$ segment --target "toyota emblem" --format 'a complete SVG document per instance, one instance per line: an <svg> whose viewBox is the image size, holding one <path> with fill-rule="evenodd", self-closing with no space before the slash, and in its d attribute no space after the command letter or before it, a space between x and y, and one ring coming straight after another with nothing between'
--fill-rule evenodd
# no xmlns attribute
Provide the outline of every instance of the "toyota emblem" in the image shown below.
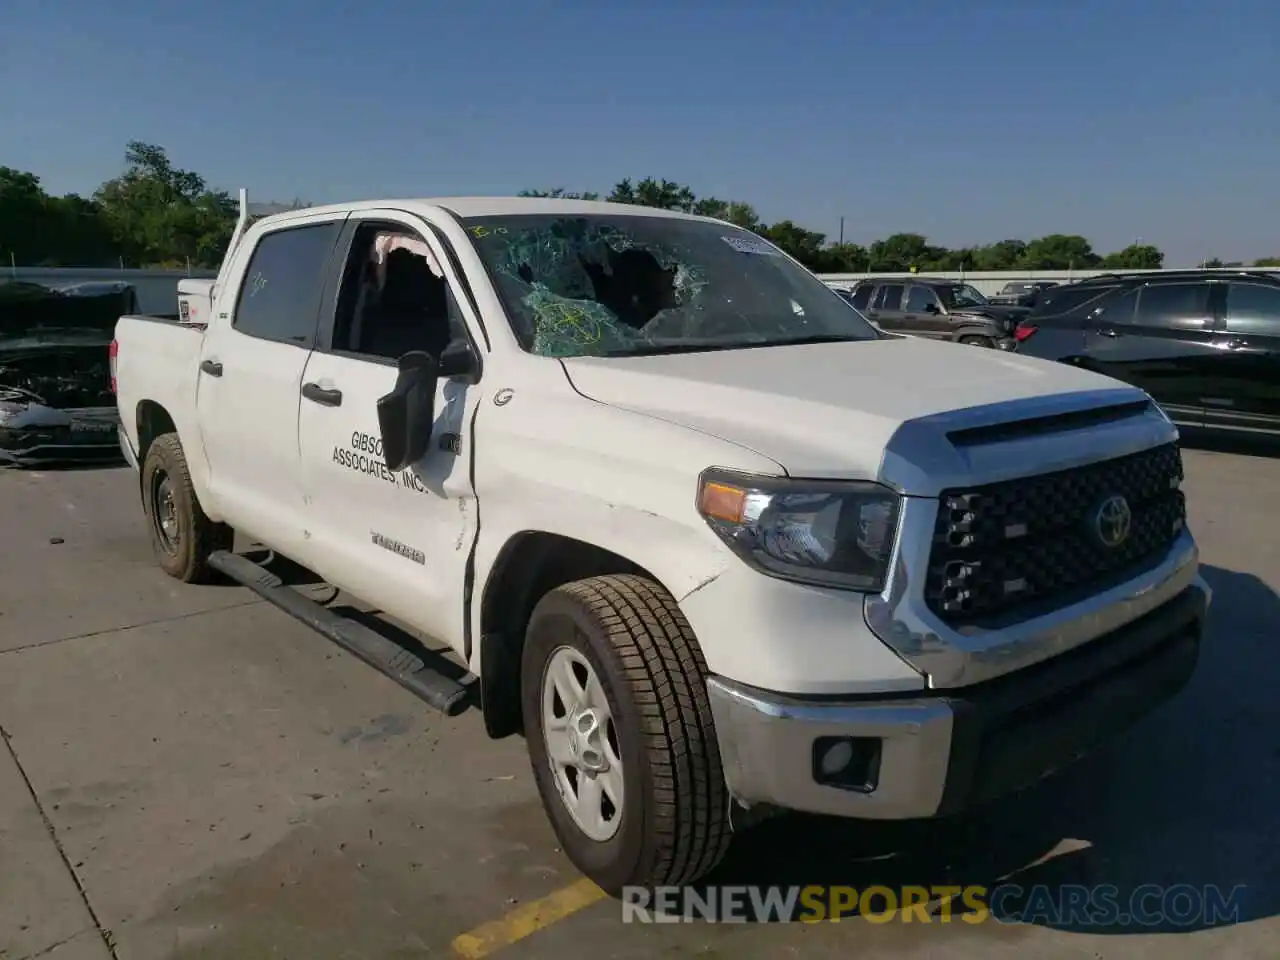
<svg viewBox="0 0 1280 960"><path fill-rule="evenodd" d="M1094 517L1095 532L1102 545L1114 549L1125 543L1130 533L1132 517L1131 509L1124 496L1116 495L1108 498L1099 506Z"/></svg>

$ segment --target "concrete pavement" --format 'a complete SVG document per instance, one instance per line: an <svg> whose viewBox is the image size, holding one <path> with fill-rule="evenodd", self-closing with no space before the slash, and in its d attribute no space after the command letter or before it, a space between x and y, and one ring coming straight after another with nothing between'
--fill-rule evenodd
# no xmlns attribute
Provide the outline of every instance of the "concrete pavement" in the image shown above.
<svg viewBox="0 0 1280 960"><path fill-rule="evenodd" d="M580 878L558 852L534 790L522 740L488 741L475 712L449 721L238 586L185 588L154 568L128 470L0 474L0 788L0 959L389 958L451 955L467 931L488 930L503 957L777 957L973 958L1022 954L1046 958L1271 958L1280 928L1280 813L1280 658L1274 644L1280 609L1280 517L1271 507L1280 482L1280 459L1193 450L1186 453L1193 523L1217 598L1200 672L1185 694L1112 746L1031 792L953 823L889 828L796 819L765 824L740 839L715 880L722 884L995 884L1113 884L1122 899L1142 884L1244 885L1238 924L1213 929L1085 928L1067 923L874 923L860 917L833 924L622 924L619 904L581 894Z"/></svg>

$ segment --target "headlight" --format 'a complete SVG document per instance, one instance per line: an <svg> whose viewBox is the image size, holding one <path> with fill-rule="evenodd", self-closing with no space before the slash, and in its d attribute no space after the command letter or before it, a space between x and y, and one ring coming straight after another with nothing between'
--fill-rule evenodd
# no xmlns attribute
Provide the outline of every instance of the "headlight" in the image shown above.
<svg viewBox="0 0 1280 960"><path fill-rule="evenodd" d="M874 483L795 480L739 474L710 468L700 478L697 507L712 529L744 560L764 574L804 583L875 593L884 587L896 535L901 497L887 488Z"/></svg>

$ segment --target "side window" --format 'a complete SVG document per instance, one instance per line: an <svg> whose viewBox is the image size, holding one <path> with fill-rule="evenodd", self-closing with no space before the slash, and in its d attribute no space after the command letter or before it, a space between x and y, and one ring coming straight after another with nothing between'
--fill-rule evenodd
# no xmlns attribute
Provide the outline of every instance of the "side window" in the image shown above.
<svg viewBox="0 0 1280 960"><path fill-rule="evenodd" d="M904 286L894 284L881 287L874 305L875 309L889 311L897 311L901 309L901 303L904 291Z"/></svg>
<svg viewBox="0 0 1280 960"><path fill-rule="evenodd" d="M1208 329L1213 325L1209 307L1211 287L1208 283L1171 283L1150 285L1140 288L1136 310L1132 322L1137 325L1164 328L1195 330Z"/></svg>
<svg viewBox="0 0 1280 960"><path fill-rule="evenodd" d="M872 292L876 289L871 284L865 284L858 287L852 295L851 302L854 307L860 310L864 310L868 307Z"/></svg>
<svg viewBox="0 0 1280 960"><path fill-rule="evenodd" d="M1032 315L1037 316L1066 313L1090 305L1115 289L1115 286L1096 287L1091 286L1080 288L1063 287L1059 288L1046 288L1037 298ZM1134 300L1128 304L1128 316L1132 315ZM1108 316L1112 307L1107 307Z"/></svg>
<svg viewBox="0 0 1280 960"><path fill-rule="evenodd" d="M1251 283L1233 283L1228 286L1226 327L1229 332L1245 334L1280 336L1280 287Z"/></svg>
<svg viewBox="0 0 1280 960"><path fill-rule="evenodd" d="M937 305L939 300L931 288L913 284L909 289L903 311L919 313L926 311L930 304Z"/></svg>
<svg viewBox="0 0 1280 960"><path fill-rule="evenodd" d="M309 347L314 341L319 300L324 282L326 268L342 224L340 220L273 231L262 236L253 252L247 269L242 280L232 325L237 331L257 338Z"/></svg>
<svg viewBox="0 0 1280 960"><path fill-rule="evenodd" d="M465 321L436 257L422 238L401 224L365 223L359 227L349 252L334 327L332 350L392 361L411 351L425 351L439 359L447 347L456 341L468 342Z"/></svg>

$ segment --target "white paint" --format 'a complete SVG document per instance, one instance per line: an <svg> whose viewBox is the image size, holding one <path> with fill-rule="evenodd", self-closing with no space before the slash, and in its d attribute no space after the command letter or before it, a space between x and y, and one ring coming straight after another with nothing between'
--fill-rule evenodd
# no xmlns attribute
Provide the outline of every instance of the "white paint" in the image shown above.
<svg viewBox="0 0 1280 960"><path fill-rule="evenodd" d="M685 216L674 212L548 198L474 199L379 201L289 211L253 223L227 263L207 332L124 317L117 326L119 403L124 425L136 444L138 403L150 400L169 412L184 444L197 494L209 513L319 573L332 583L463 652L468 616L473 640L480 635L480 599L504 545L527 531L552 533L604 547L649 569L684 606L713 672L763 688L795 693L919 689L924 680L868 631L858 595L783 582L754 572L729 551L695 509L697 478L709 465L762 474L875 478L890 435L908 420L961 408L1116 384L1088 373L998 353L912 339L645 358L555 360L521 350L476 251L453 216L537 213ZM460 458L434 445L412 470L423 490L336 465L333 454L359 433L378 435L375 403L395 382L394 366L253 339L233 330L229 321L249 258L263 234L276 228L364 214L395 222L424 237L455 291L461 280L428 224L446 236L477 302L490 347L465 297L457 298L484 362L479 384L441 383L437 397L437 431L461 436ZM325 407L298 400L304 380L342 389L342 407ZM426 565L409 562L371 542L375 531L425 553ZM476 580L471 609L463 605L464 567L473 553ZM225 364L221 379L198 374L205 358ZM483 671L476 642L469 666Z"/></svg>

